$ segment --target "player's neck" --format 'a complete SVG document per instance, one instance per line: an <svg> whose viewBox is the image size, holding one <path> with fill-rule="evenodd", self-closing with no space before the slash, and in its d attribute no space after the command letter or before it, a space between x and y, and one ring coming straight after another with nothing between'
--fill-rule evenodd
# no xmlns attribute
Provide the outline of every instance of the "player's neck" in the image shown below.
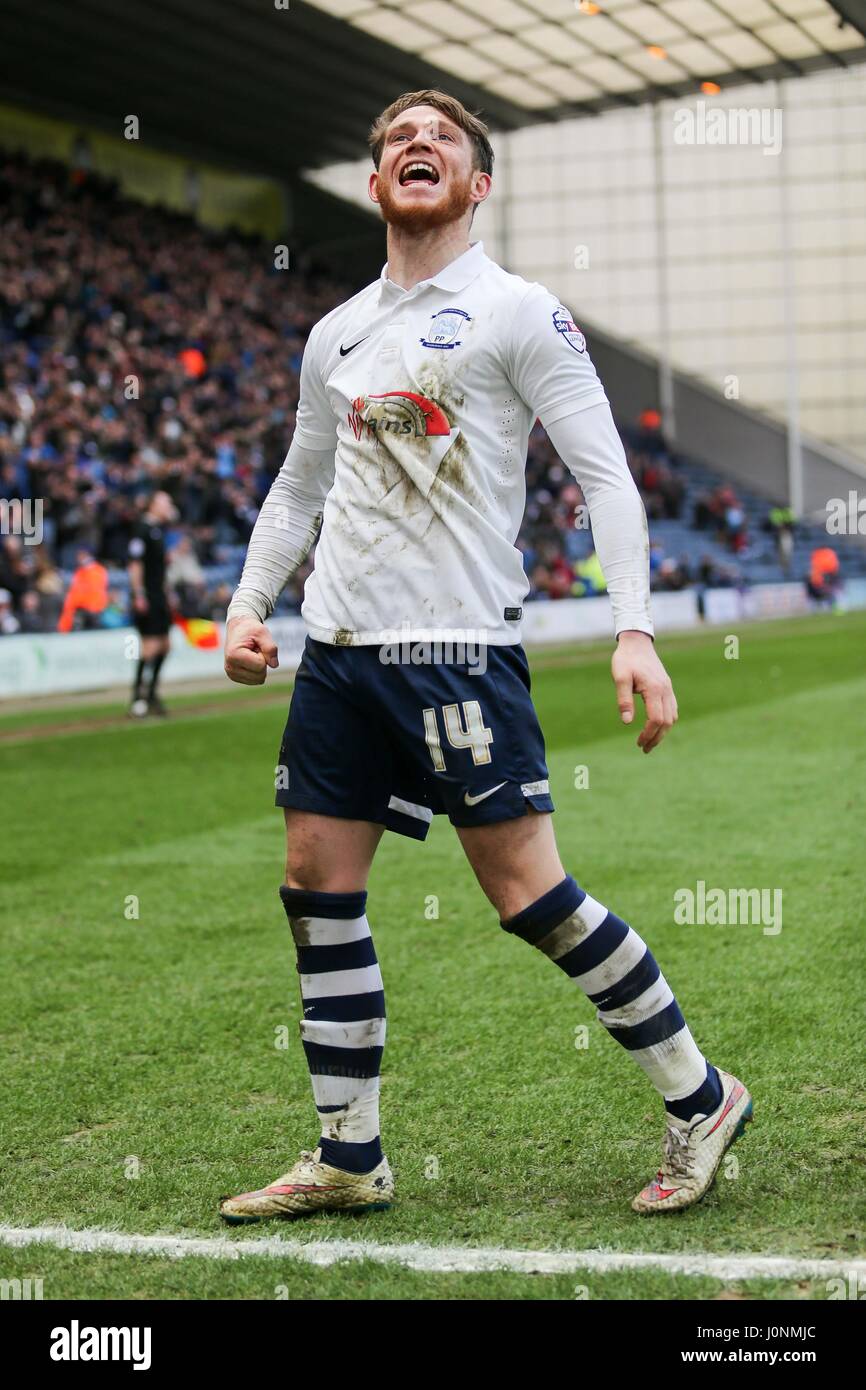
<svg viewBox="0 0 866 1390"><path fill-rule="evenodd" d="M420 232L412 232L402 228L389 225L387 236L387 271L388 279L407 291L419 283L435 275L470 249L469 230L465 221L461 221Z"/></svg>

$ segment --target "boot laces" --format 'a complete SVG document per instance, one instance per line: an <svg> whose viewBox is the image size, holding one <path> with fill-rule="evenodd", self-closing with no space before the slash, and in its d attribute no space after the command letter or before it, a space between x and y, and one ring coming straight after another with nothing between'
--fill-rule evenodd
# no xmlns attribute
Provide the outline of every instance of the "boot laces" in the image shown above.
<svg viewBox="0 0 866 1390"><path fill-rule="evenodd" d="M692 1176L693 1158L690 1148L688 1131L683 1131L678 1125L671 1124L667 1127L664 1141L665 1171L675 1177L686 1178Z"/></svg>
<svg viewBox="0 0 866 1390"><path fill-rule="evenodd" d="M298 1162L291 1169L276 1180L276 1185L286 1185L297 1181L299 1177L311 1178L315 1170L315 1157L313 1151L301 1151ZM306 1174L302 1171L306 1169Z"/></svg>

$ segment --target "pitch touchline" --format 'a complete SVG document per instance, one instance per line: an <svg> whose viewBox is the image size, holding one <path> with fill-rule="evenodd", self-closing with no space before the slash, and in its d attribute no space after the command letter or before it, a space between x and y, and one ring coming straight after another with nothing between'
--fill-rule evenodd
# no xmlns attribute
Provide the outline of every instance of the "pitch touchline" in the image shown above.
<svg viewBox="0 0 866 1390"><path fill-rule="evenodd" d="M23 1227L0 1226L0 1244L16 1248L43 1245L85 1253L100 1252L130 1255L140 1254L180 1258L240 1259L253 1256L290 1259L324 1267L343 1261L368 1260L432 1273L506 1271L520 1273L568 1274L583 1271L600 1273L644 1269L729 1280L752 1278L813 1279L866 1275L866 1259L837 1260L755 1255L672 1254L604 1251L538 1251L497 1248L431 1246L418 1243L392 1245L342 1239L310 1241L272 1237L247 1239L178 1237L167 1235L131 1235L100 1229L72 1229L59 1226Z"/></svg>

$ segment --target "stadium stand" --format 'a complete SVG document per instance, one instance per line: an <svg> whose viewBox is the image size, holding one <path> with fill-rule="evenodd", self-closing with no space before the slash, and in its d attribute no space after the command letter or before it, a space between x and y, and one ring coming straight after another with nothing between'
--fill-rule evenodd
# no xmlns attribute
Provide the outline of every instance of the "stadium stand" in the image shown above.
<svg viewBox="0 0 866 1390"><path fill-rule="evenodd" d="M240 234L207 232L189 217L132 202L108 179L58 163L0 154L0 197L7 210L7 234L0 252L0 498L44 500L43 543L30 547L13 535L0 536L0 634L123 624L127 609L126 552L139 494L158 485L173 495L183 519L173 536L169 577L182 616L223 618L255 517L291 439L304 343L313 323L353 290L326 277L274 270L260 242ZM793 524L780 508L667 448L652 410L635 423L618 421L650 517L652 587L664 589L806 578L814 548L829 545L841 556L841 577L866 574L864 552L814 525ZM527 470L528 506L519 539L535 600L597 593L603 585L577 487L538 425L531 436ZM297 611L312 556L284 591L281 611ZM73 583L105 597L69 618L68 594Z"/></svg>

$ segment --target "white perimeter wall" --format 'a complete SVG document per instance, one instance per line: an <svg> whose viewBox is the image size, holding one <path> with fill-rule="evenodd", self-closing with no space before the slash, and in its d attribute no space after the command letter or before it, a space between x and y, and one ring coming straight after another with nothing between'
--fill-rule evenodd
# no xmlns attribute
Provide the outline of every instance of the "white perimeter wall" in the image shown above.
<svg viewBox="0 0 866 1390"><path fill-rule="evenodd" d="M131 684L133 663L137 658L137 636L132 628L101 632L0 637L0 711L3 699L107 689ZM522 625L522 640L527 649L555 643L610 639L613 646L610 603L607 597L527 604ZM728 589L705 592L705 621L712 623L790 617L811 611L802 583L758 585L744 592ZM223 626L219 624L221 649L199 650L189 645L178 628L171 631L171 651L162 671L163 684L212 679L223 675ZM696 591L653 594L653 615L656 631L684 631L701 626ZM269 684L295 671L300 660L307 631L299 615L272 619L268 625L278 644L281 668L268 676ZM866 579L852 579L845 584L841 602L845 609L866 608Z"/></svg>

